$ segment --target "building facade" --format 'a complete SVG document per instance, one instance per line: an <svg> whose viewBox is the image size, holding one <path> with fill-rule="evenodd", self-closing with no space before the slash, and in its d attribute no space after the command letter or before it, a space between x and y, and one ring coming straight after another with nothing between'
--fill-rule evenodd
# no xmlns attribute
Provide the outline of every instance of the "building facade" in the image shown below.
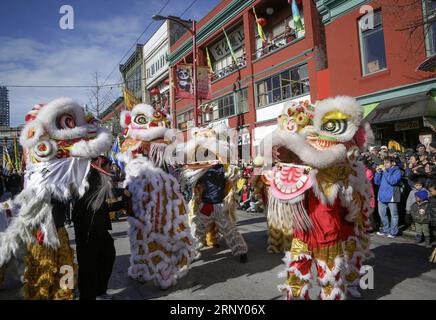
<svg viewBox="0 0 436 320"><path fill-rule="evenodd" d="M129 91L140 101L142 101L144 89L144 78L142 62L143 60L142 56L142 52L143 45L137 44L135 51L131 55L124 64L120 65L119 69L122 75L124 83Z"/></svg>
<svg viewBox="0 0 436 320"><path fill-rule="evenodd" d="M170 102L170 79L168 57L170 45L171 46L188 30L181 25L166 19L158 29L143 46L143 72L145 76L145 81L143 95L143 101L156 107L168 110ZM180 21L188 27L189 27L189 22L182 20Z"/></svg>
<svg viewBox="0 0 436 320"><path fill-rule="evenodd" d="M0 126L10 127L10 106L8 92L9 94L9 92L7 88L8 87L0 86Z"/></svg>
<svg viewBox="0 0 436 320"><path fill-rule="evenodd" d="M212 100L199 101L198 123L202 125L224 122L239 132L240 150L249 147L252 157L256 152L260 141L276 127L276 119L284 106L292 101L308 100L312 102L329 96L348 95L355 97L365 106L365 114L373 125L378 143L388 143L389 137L407 147L414 145L419 141L434 139L434 100L435 76L434 72L417 71L418 64L434 54L434 25L426 26L427 17L434 13L434 0L418 0L405 12L399 12L399 3L406 5L412 1L402 0L367 1L363 0L296 0L303 28L295 24L289 2L285 0L223 0L197 24L198 65L206 65L208 50L213 70L212 81ZM176 113L176 127L184 132L194 125L193 100L175 98L171 105ZM192 41L190 33L186 33L170 49L170 68L185 62L192 63ZM256 22L255 13L262 21L266 42L261 39ZM382 119L387 110L392 110L389 125L381 125L387 119ZM411 133L405 123L395 124L399 120L407 121L414 119ZM234 54L233 58L222 29L227 32ZM418 25L412 36L407 28L413 22ZM420 109L418 117L410 110ZM398 112L400 107L404 114L400 118ZM171 94L176 94L173 87Z"/></svg>
<svg viewBox="0 0 436 320"><path fill-rule="evenodd" d="M418 71L418 66L427 59L435 55L436 27L434 16L436 9L436 2L429 0L410 1L406 0L357 1L322 0L317 2L317 8L321 15L325 31L327 54L327 67L320 72L319 83L320 98L344 94L354 96L364 106L366 118L371 124L375 134L377 144L388 144L392 140L392 146L397 142L406 149L420 143L428 144L435 139L436 121L436 106L435 101L436 85L435 72ZM431 26L425 23L433 16Z"/></svg>
<svg viewBox="0 0 436 320"><path fill-rule="evenodd" d="M101 124L112 132L112 135L115 137L121 135L122 129L120 123L120 113L126 109L124 102L124 97L118 97L101 115Z"/></svg>
<svg viewBox="0 0 436 320"><path fill-rule="evenodd" d="M301 18L302 28L298 28L293 20L291 7L287 0L254 1L246 0L224 0L197 24L197 46L200 66L206 64L207 49L213 69L212 82L212 100L200 101L199 123L203 125L223 122L238 131L239 157L247 160L254 155L261 140L276 127L276 119L285 105L293 101L317 99L317 69L315 56L319 56L320 38L320 30L313 27L320 24L315 4L310 0L297 1ZM179 99L172 104L176 111L177 129L186 130L193 126L193 102L186 99ZM182 61L192 62L192 49L190 35L185 35L171 49L171 67ZM263 42L258 32L255 15L265 20L263 31L269 43ZM234 57L229 49L223 29L224 28L231 44Z"/></svg>

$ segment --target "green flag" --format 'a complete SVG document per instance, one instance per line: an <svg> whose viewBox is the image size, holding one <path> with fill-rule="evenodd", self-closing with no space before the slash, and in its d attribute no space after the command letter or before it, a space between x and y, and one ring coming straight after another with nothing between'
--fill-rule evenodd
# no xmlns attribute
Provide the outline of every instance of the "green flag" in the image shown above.
<svg viewBox="0 0 436 320"><path fill-rule="evenodd" d="M223 27L223 31L226 38L227 44L229 48L232 58L234 64L236 64L236 58L231 44L227 34L224 28Z"/></svg>

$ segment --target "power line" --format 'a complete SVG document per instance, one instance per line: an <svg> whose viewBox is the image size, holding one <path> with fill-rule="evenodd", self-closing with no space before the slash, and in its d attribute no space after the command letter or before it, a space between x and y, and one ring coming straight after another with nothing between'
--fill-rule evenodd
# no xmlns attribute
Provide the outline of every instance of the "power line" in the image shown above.
<svg viewBox="0 0 436 320"><path fill-rule="evenodd" d="M186 8L180 16L181 18L197 1L198 0L193 0L191 4Z"/></svg>
<svg viewBox="0 0 436 320"><path fill-rule="evenodd" d="M123 56L108 75L104 81L103 84L104 85L109 78L116 69L121 63L126 56L130 53L131 49L135 47L140 39L145 33L148 29L154 22L154 20L151 20L151 21L146 27L144 30L136 40L134 43ZM166 2L158 12L157 14L159 14L164 10L171 0L167 0Z"/></svg>

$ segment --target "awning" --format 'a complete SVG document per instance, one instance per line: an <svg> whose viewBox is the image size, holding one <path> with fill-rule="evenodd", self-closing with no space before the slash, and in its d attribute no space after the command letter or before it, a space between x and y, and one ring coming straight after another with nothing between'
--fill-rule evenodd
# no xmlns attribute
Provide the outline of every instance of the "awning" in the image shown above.
<svg viewBox="0 0 436 320"><path fill-rule="evenodd" d="M422 62L417 68L417 70L422 71L431 72L435 72L436 70L436 55L433 55Z"/></svg>
<svg viewBox="0 0 436 320"><path fill-rule="evenodd" d="M366 118L371 112L372 111L379 105L379 102L375 102L377 103L366 104L368 105L363 105L364 111L363 117Z"/></svg>
<svg viewBox="0 0 436 320"><path fill-rule="evenodd" d="M435 123L436 115L436 99L426 93L421 93L394 99L386 100L379 103L379 105L372 110L365 119L371 124L377 124L417 118L424 118L424 123L429 122Z"/></svg>

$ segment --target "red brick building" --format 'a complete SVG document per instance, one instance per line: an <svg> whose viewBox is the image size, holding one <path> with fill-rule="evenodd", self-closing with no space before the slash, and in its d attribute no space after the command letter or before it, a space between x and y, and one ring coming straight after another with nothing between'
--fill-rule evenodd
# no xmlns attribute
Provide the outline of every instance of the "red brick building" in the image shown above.
<svg viewBox="0 0 436 320"><path fill-rule="evenodd" d="M344 94L356 97L366 108L367 118L372 125L378 143L387 145L391 138L405 147L414 147L419 141L424 142L430 134L435 140L436 120L436 105L434 99L436 87L435 73L416 70L418 66L429 57L435 56L436 24L434 17L432 25L424 24L435 13L436 1L426 0L389 0L367 1L329 1L325 0L316 2L325 28L328 67L321 72L321 80L322 94L319 98ZM373 28L365 28L365 23L371 22L371 12L367 10L372 10Z"/></svg>
<svg viewBox="0 0 436 320"><path fill-rule="evenodd" d="M398 15L394 13L394 0L379 1L341 0L296 0L304 29L298 28L293 20L291 7L287 0L224 0L207 15L197 23L198 64L206 65L206 47L210 54L214 72L212 83L212 100L199 102L202 112L198 112L200 124L224 122L241 133L240 150L249 148L253 156L260 140L275 127L276 119L285 104L292 100L316 100L335 95L344 94L356 97L370 111L383 110L388 101L389 108L402 103L393 100L413 96L413 103L418 101L424 113L430 100L425 95L435 86L434 73L416 71L417 66L434 52L422 26L416 32L422 34L422 40L406 38L408 31L397 31L396 23L404 22L406 16L411 20L424 18L426 10L422 4L406 14ZM171 93L172 107L176 114L176 125L181 131L193 126L193 101L186 99L174 99L174 88ZM192 61L192 41L190 33L186 33L170 49L170 64L172 68L179 63ZM369 4L375 9L373 34L360 31L358 25L363 13L359 12L361 6ZM264 18L263 30L268 40L268 45L262 45L255 19L253 6L258 18ZM424 44L419 54L405 54L405 43L415 46L419 42ZM425 124L429 125L433 118L422 115L417 134L426 128ZM223 32L223 27L229 36L236 59L234 63ZM384 133L393 134L395 130L383 132L384 129L376 132L382 144ZM383 120L373 114L368 115L378 121Z"/></svg>

